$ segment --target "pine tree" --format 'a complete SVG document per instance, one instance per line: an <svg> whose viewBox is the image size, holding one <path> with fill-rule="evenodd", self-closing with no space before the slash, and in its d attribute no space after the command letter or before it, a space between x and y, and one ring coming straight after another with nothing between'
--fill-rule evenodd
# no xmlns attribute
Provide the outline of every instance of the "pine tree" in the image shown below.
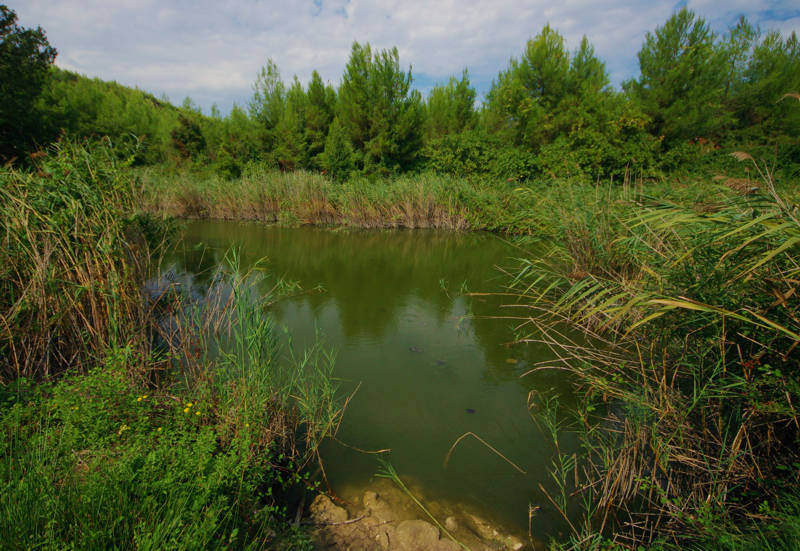
<svg viewBox="0 0 800 551"><path fill-rule="evenodd" d="M647 33L645 43L638 54L641 75L638 80L625 82L625 89L651 119L650 132L662 140L666 148L697 137L716 138L732 120L723 108L723 99L725 80L725 63L714 43L714 35L704 20L698 17L690 10L683 8L653 33Z"/></svg>
<svg viewBox="0 0 800 551"><path fill-rule="evenodd" d="M459 81L452 76L447 85L434 86L430 93L427 102L426 133L426 139L430 140L442 137L446 135L459 133L474 128L477 121L477 114L474 107L476 95L475 89L471 87L467 71L465 68Z"/></svg>
<svg viewBox="0 0 800 551"><path fill-rule="evenodd" d="M254 93L249 105L250 116L261 125L263 143L262 148L267 151L272 151L275 146L274 130L283 116L286 99L286 90L280 76L280 72L274 61L270 58L265 66L261 68L253 87Z"/></svg>
<svg viewBox="0 0 800 551"><path fill-rule="evenodd" d="M293 83L286 94L283 111L280 118L273 131L274 147L273 156L275 161L282 170L293 170L308 167L308 154L305 133L308 98L300 82L295 75Z"/></svg>
<svg viewBox="0 0 800 551"><path fill-rule="evenodd" d="M336 93L332 87L324 85L318 71L313 71L311 80L308 85L307 98L305 136L309 165L313 168L321 169L323 165L321 156L325 147L326 139L336 106Z"/></svg>
<svg viewBox="0 0 800 551"><path fill-rule="evenodd" d="M355 169L353 149L348 137L345 129L337 117L332 120L326 140L324 151L322 155L322 163L325 169L334 181L342 181Z"/></svg>
<svg viewBox="0 0 800 551"><path fill-rule="evenodd" d="M543 145L552 142L556 133L552 123L557 107L567 90L570 65L569 56L563 37L547 24L534 39L528 41L524 55L519 60L511 59L508 68L500 73L487 96L487 122L490 130L498 134L514 145L521 145L535 151Z"/></svg>
<svg viewBox="0 0 800 551"><path fill-rule="evenodd" d="M339 93L337 116L355 150L357 167L365 171L386 173L406 170L412 167L418 158L422 142L422 126L424 115L420 93L410 89L412 78L410 68L407 73L400 69L398 49L385 50L373 55L369 44L362 46L355 41L352 48L350 59L346 67Z"/></svg>

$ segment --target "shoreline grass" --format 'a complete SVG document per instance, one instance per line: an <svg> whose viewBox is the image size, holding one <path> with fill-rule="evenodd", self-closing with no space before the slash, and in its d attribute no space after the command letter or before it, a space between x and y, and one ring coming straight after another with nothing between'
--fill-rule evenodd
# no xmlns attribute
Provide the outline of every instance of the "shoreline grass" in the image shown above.
<svg viewBox="0 0 800 551"><path fill-rule="evenodd" d="M171 173L153 169L139 171L146 210L152 214L173 216L181 218L207 218L231 220L249 220L287 225L313 224L324 225L341 225L362 228L428 228L460 231L471 230L491 230L522 234L531 232L536 226L534 196L518 192L519 185L513 182L495 183L483 179L469 180L433 174L409 175L387 178L372 179L358 177L339 183L317 173L303 171L283 172L253 163L244 170L241 179L225 180L213 174Z"/></svg>
<svg viewBox="0 0 800 551"><path fill-rule="evenodd" d="M603 203L610 208L636 194L642 199L656 197L698 209L715 208L721 188L736 193L756 191L759 185L743 170L722 170L693 178L678 175L647 180L625 178L621 181L590 181L583 177L563 179L549 177L541 181L500 180L486 176L466 178L427 172L395 176L369 177L356 175L342 182L335 181L323 174L302 170L283 172L263 163L251 162L244 169L240 178L226 179L208 170L196 170L166 165L136 169L144 210L152 215L181 218L255 221L289 226L300 225L346 226L358 228L425 228L458 231L484 230L522 236L555 236L562 222L554 219L564 207ZM585 215L606 216L599 210Z"/></svg>
<svg viewBox="0 0 800 551"><path fill-rule="evenodd" d="M800 531L800 497L797 410L800 382L797 376L800 304L796 297L800 227L794 206L776 188L768 169L741 154L762 176L760 193L743 193L721 187L703 201L682 203L649 197L635 190L616 190L599 202L553 204L554 238L549 256L523 260L512 287L526 306L520 312L529 340L547 343L560 358L536 369L567 369L576 376L583 404L574 412L552 411L558 397L536 395L530 412L544 427L567 426L583 440L584 456L562 457L556 432L545 430L554 442L554 466L569 464L570 469L551 472L563 491L551 501L572 521L573 532L562 548L599 548L609 545L674 549L690 546L719 549L792 548ZM591 337L592 347L571 341L559 327L571 326Z"/></svg>
<svg viewBox="0 0 800 551"><path fill-rule="evenodd" d="M11 548L60 548L76 539L90 547L305 547L309 542L287 525L284 493L304 482L302 470L340 415L330 375L333 357L319 345L283 364L276 360L274 324L236 262L217 280L221 310L199 310L174 286L147 305L139 291L149 255L169 229L135 209L142 203L151 214L251 219L290 225L311 223L466 230L482 229L528 235L550 242L553 250L542 258L524 259L511 289L529 306L521 312L532 340L544 341L561 354L555 368L572 370L580 384L582 404L569 418L587 453L583 457L561 457L555 397L531 395L531 412L555 441L554 477L561 494L548 497L574 528L569 541L552 543L566 548L707 546L731 549L787 546L800 532L798 384L798 301L796 294L800 232L791 182L778 189L763 166L760 192L707 182L594 184L577 181L519 185L425 175L336 184L317 174L273 172L252 165L238 182L141 171L139 183L103 146L87 148L64 142L40 161L39 173L0 172L3 230L0 347L1 537ZM160 357L151 351L157 316L167 312L180 322ZM579 346L558 329L565 324L579 328L600 346Z"/></svg>
<svg viewBox="0 0 800 551"><path fill-rule="evenodd" d="M152 250L162 242L170 226L136 211L139 189L106 143L81 145L64 141L39 158L38 172L24 173L6 167L0 171L2 230L0 309L0 541L9 549L41 548L308 549L311 541L290 521L290 494L312 487L306 467L315 457L320 440L335 430L341 412L331 374L334 357L319 344L286 360L279 358L275 324L265 306L272 299L255 293L254 274L240 274L233 254L230 268L213 281L229 299L218 305L196 304L179 286L171 284L148 303L142 289ZM153 349L155 335L163 333L168 314L181 321L180 338L164 333L162 349Z"/></svg>

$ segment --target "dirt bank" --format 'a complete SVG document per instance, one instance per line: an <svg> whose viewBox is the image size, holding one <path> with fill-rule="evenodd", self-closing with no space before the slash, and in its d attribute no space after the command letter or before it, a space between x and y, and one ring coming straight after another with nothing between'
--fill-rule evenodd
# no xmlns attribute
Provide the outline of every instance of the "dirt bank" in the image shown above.
<svg viewBox="0 0 800 551"><path fill-rule="evenodd" d="M426 551L455 551L466 549L473 551L515 551L534 548L533 543L503 531L463 506L439 501L423 500L424 505L438 521L439 525L422 511L409 496L388 480L377 480L365 488L352 488L342 493L335 504L328 496L319 495L310 506L310 522L314 527L314 535L317 548L330 551L361 550ZM415 496L421 497L420 489L411 489Z"/></svg>

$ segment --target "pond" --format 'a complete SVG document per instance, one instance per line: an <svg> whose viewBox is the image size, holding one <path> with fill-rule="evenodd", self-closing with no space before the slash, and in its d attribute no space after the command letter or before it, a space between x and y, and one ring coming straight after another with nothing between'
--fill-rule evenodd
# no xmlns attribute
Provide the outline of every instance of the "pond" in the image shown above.
<svg viewBox="0 0 800 551"><path fill-rule="evenodd" d="M511 313L501 305L514 299L476 293L502 291L509 278L499 268L510 265L522 252L494 234L388 230L334 230L310 227L284 228L237 222L188 221L181 244L166 262L169 269L190 274L210 273L232 247L240 248L243 269L264 258L272 276L298 282L303 291L276 303L272 310L279 323L287 327L298 351L320 338L337 353L335 372L344 395L355 390L335 441L327 441L322 450L327 477L336 493L368 484L379 467L375 455L355 451L391 449L384 456L403 478L425 489L424 495L463 504L518 534L528 533L528 504L541 505L534 527L540 538L563 528L537 485L548 484L547 470L554 452L529 415L526 398L531 390L556 389L563 397L570 394L569 383L560 372L546 371L522 377L535 364L552 357L547 348L533 344L513 345L515 320L503 318ZM471 436L462 440L453 450L446 466L445 460L455 440L470 431L500 452L508 461ZM510 462L526 472L519 473Z"/></svg>

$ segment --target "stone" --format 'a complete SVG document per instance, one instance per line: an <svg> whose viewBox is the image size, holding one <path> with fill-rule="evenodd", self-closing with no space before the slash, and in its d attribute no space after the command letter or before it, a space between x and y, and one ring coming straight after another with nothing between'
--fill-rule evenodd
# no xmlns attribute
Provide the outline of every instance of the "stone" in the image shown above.
<svg viewBox="0 0 800 551"><path fill-rule="evenodd" d="M382 536L380 541L386 541L387 545L386 549L395 549L397 546L397 530L395 526L388 524L382 526L381 534L385 535L385 540Z"/></svg>
<svg viewBox="0 0 800 551"><path fill-rule="evenodd" d="M472 525L473 530L485 541L499 541L503 539L503 536L490 524L485 520L473 514L468 514L467 519Z"/></svg>
<svg viewBox="0 0 800 551"><path fill-rule="evenodd" d="M397 528L398 549L402 551L427 551L436 548L439 542L439 529L432 524L422 520L408 520L400 523Z"/></svg>
<svg viewBox="0 0 800 551"><path fill-rule="evenodd" d="M388 522L396 520L396 513L388 502L383 499L375 491L368 491L363 494L362 502L369 514L381 522Z"/></svg>
<svg viewBox="0 0 800 551"><path fill-rule="evenodd" d="M378 499L379 499L377 493L373 491L366 491L362 498L362 502L365 507L370 510L374 509L377 505Z"/></svg>
<svg viewBox="0 0 800 551"><path fill-rule="evenodd" d="M448 531L453 532L457 530L458 528L458 523L454 516L450 516L445 519L445 527Z"/></svg>
<svg viewBox="0 0 800 551"><path fill-rule="evenodd" d="M309 509L313 519L317 523L326 524L342 522L348 520L349 515L345 509L334 504L327 495L319 494L313 501Z"/></svg>
<svg viewBox="0 0 800 551"><path fill-rule="evenodd" d="M375 537L376 543L379 545L380 549L387 550L389 549L389 538L387 532L383 531L377 533Z"/></svg>
<svg viewBox="0 0 800 551"><path fill-rule="evenodd" d="M459 551L462 549L460 545L448 538L447 539L443 538L437 544L434 551Z"/></svg>
<svg viewBox="0 0 800 551"><path fill-rule="evenodd" d="M518 551L524 547L523 542L514 536L502 534L485 520L473 514L467 514L466 519L472 530L483 541L501 545L503 549Z"/></svg>

